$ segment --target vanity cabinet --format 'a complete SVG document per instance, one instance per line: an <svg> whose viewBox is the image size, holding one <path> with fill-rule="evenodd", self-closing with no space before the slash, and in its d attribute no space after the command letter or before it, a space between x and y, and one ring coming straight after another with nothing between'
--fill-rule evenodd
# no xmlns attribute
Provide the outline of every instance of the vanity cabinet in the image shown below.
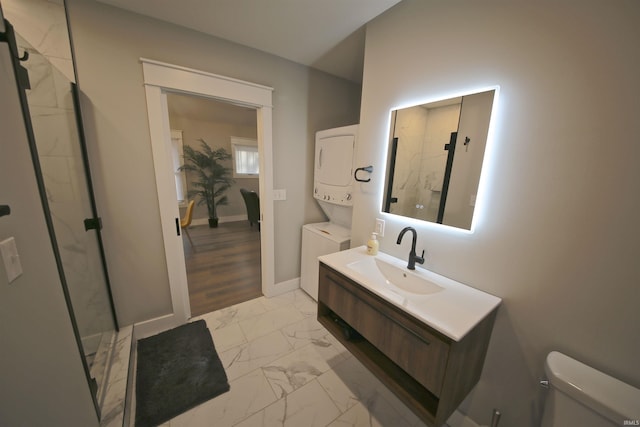
<svg viewBox="0 0 640 427"><path fill-rule="evenodd" d="M318 321L429 426L442 426L479 380L497 308L484 318L460 340L455 341L430 327L374 293L321 262L319 272Z"/></svg>

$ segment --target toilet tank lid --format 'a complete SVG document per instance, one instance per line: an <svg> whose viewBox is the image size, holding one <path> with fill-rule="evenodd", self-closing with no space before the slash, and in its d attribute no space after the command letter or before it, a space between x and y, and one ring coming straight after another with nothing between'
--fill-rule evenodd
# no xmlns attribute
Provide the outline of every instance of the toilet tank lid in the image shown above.
<svg viewBox="0 0 640 427"><path fill-rule="evenodd" d="M623 420L640 420L640 390L617 379L603 373L570 357L553 350L546 358L545 371L552 386L588 407L622 426Z"/></svg>

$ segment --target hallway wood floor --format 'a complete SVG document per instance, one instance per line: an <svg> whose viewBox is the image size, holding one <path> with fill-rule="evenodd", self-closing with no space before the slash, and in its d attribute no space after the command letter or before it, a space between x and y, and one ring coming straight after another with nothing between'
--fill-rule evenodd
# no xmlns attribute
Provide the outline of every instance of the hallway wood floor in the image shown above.
<svg viewBox="0 0 640 427"><path fill-rule="evenodd" d="M192 316L197 316L262 296L261 285L260 234L255 224L252 228L247 221L220 223L218 228L210 228L206 225L188 227L194 246L190 246L186 233L183 233L183 237L191 310Z"/></svg>

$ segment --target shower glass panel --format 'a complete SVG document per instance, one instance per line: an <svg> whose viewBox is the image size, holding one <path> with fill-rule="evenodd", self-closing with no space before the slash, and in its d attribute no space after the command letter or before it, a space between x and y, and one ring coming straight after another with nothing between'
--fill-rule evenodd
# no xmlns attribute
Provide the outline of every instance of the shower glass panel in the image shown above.
<svg viewBox="0 0 640 427"><path fill-rule="evenodd" d="M104 377L115 339L116 325L97 230L85 230L85 219L94 217L91 190L87 177L82 141L79 134L71 82L42 55L18 35L17 42L20 49L29 53L28 59L22 63L29 73L31 89L26 91L35 141L58 247L61 258L73 315L90 375L96 381L92 386L98 404L106 381Z"/></svg>

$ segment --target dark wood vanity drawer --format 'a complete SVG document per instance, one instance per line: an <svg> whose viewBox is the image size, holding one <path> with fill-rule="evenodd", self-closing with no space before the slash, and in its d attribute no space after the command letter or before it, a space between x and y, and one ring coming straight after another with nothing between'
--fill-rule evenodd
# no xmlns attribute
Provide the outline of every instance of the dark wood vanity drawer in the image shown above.
<svg viewBox="0 0 640 427"><path fill-rule="evenodd" d="M389 303L352 281L321 264L320 275L319 300L328 306L341 318L390 359L436 396L440 396L450 346L438 336L431 332L430 328L398 309L389 307Z"/></svg>

